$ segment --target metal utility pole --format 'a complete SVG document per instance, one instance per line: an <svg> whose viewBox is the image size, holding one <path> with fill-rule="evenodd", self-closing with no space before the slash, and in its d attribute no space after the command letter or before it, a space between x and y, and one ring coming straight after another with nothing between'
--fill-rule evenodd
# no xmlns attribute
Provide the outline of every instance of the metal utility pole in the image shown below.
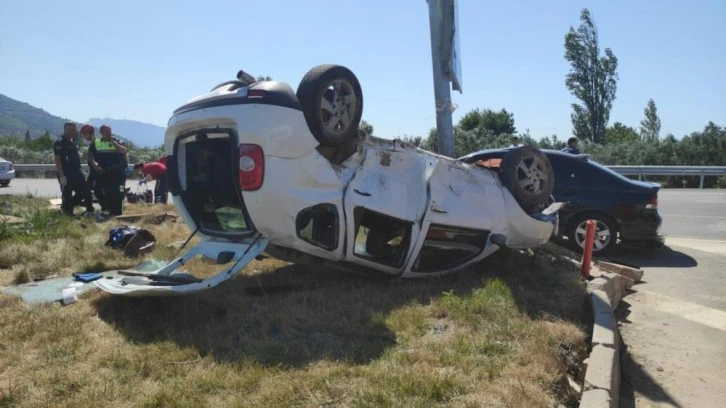
<svg viewBox="0 0 726 408"><path fill-rule="evenodd" d="M452 104L450 82L454 83L454 89L461 91L461 81L460 64L458 60L458 39L456 33L455 0L427 0L429 13L434 90L436 113L438 153L452 158L454 153L453 144L453 126L452 113L454 109Z"/></svg>

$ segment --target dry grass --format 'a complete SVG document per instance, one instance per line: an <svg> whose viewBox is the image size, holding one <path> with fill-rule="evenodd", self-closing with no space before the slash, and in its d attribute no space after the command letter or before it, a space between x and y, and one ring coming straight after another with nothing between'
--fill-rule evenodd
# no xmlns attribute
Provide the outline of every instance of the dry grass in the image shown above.
<svg viewBox="0 0 726 408"><path fill-rule="evenodd" d="M451 278L407 281L372 279L269 260L252 262L240 276L201 295L163 299L129 299L94 292L67 308L56 304L29 307L14 297L0 297L0 406L298 406L378 407L382 406L525 407L576 405L576 398L565 384L568 372L575 373L586 349L582 326L587 315L583 288L575 274L558 267L547 257L508 251L494 257L464 273ZM41 247L49 256L48 266L69 271L99 259L105 266L137 263L101 246L110 225L98 224L96 232L85 234L80 242L12 243L12 249L0 248L0 259L13 260L13 273L33 264L28 254ZM160 225L144 224L160 241L152 257L166 260L176 251L163 246L187 237L188 231L182 224L167 223ZM203 262L194 271L208 274ZM71 251L73 255L50 255L62 250Z"/></svg>

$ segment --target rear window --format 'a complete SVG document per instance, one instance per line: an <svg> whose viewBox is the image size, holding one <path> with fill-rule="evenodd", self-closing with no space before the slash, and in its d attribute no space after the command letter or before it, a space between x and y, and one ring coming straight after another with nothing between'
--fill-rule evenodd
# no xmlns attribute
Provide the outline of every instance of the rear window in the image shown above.
<svg viewBox="0 0 726 408"><path fill-rule="evenodd" d="M201 132L184 137L179 144L177 154L182 155L184 159L184 180L181 197L185 207L202 232L212 235L237 235L250 233L253 229L237 186L238 161L235 137L233 133L221 133L217 130L213 133Z"/></svg>

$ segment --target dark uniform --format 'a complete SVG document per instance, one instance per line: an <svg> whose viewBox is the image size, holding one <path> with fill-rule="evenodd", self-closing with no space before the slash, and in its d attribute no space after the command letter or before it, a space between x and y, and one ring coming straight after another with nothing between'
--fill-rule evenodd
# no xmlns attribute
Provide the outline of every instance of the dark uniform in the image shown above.
<svg viewBox="0 0 726 408"><path fill-rule="evenodd" d="M127 161L126 160L126 155L117 151L113 142L123 145L123 142L115 138L111 141L106 141L99 137L89 148L93 159L98 163L102 170L98 177L99 178L102 197L96 197L100 200L103 200L102 207L107 208L111 215L121 215L123 212L123 204L125 189Z"/></svg>
<svg viewBox="0 0 726 408"><path fill-rule="evenodd" d="M61 136L54 144L54 154L60 157L63 173L67 180L67 184L62 190L62 201L61 208L63 212L70 215L73 214L74 202L73 193L80 197L83 204L89 212L93 211L92 199L90 191L87 186L84 175L81 169L81 163L77 144L73 141Z"/></svg>
<svg viewBox="0 0 726 408"><path fill-rule="evenodd" d="M98 201L102 211L107 211L106 204L101 186L100 175L93 167L89 159L88 163L89 167L89 174L86 180L86 183L90 191L92 191Z"/></svg>

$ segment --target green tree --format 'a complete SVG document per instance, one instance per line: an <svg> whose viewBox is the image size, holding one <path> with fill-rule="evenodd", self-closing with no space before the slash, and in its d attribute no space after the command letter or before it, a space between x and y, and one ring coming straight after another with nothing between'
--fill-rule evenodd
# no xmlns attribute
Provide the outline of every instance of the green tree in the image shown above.
<svg viewBox="0 0 726 408"><path fill-rule="evenodd" d="M597 30L588 9L582 9L580 18L581 23L577 30L571 27L565 37L565 58L571 65L571 70L566 76L566 85L568 89L583 104L572 104L573 111L571 115L574 136L581 140L589 139L598 144L602 139L606 129L612 104L615 99L617 84L617 59L609 47L605 49L605 55L601 58Z"/></svg>
<svg viewBox="0 0 726 408"><path fill-rule="evenodd" d="M364 120L361 120L361 121L358 128L359 136L362 137L368 136L373 134L374 130L373 126L368 122Z"/></svg>
<svg viewBox="0 0 726 408"><path fill-rule="evenodd" d="M479 127L482 127L490 131L495 135L506 134L516 134L516 129L513 114L504 109L496 111L489 109L480 110L476 109L469 112L462 117L457 125L461 130L468 131L473 130Z"/></svg>
<svg viewBox="0 0 726 408"><path fill-rule="evenodd" d="M644 120L640 122L641 126L640 129L642 138L647 141L658 141L661 127L661 121L657 114L657 108L654 100L650 98L644 110Z"/></svg>
<svg viewBox="0 0 726 408"><path fill-rule="evenodd" d="M422 147L423 142L424 144L424 139L420 136L405 135L400 139L404 142L412 145L416 147Z"/></svg>
<svg viewBox="0 0 726 408"><path fill-rule="evenodd" d="M607 127L605 134L605 140L608 144L627 143L631 143L639 140L640 137L635 129L629 126L624 125L620 122L615 122L612 127Z"/></svg>
<svg viewBox="0 0 726 408"><path fill-rule="evenodd" d="M540 149L545 149L558 150L562 148L563 142L559 140L557 135L553 134L552 136L546 136L541 138L537 144Z"/></svg>

